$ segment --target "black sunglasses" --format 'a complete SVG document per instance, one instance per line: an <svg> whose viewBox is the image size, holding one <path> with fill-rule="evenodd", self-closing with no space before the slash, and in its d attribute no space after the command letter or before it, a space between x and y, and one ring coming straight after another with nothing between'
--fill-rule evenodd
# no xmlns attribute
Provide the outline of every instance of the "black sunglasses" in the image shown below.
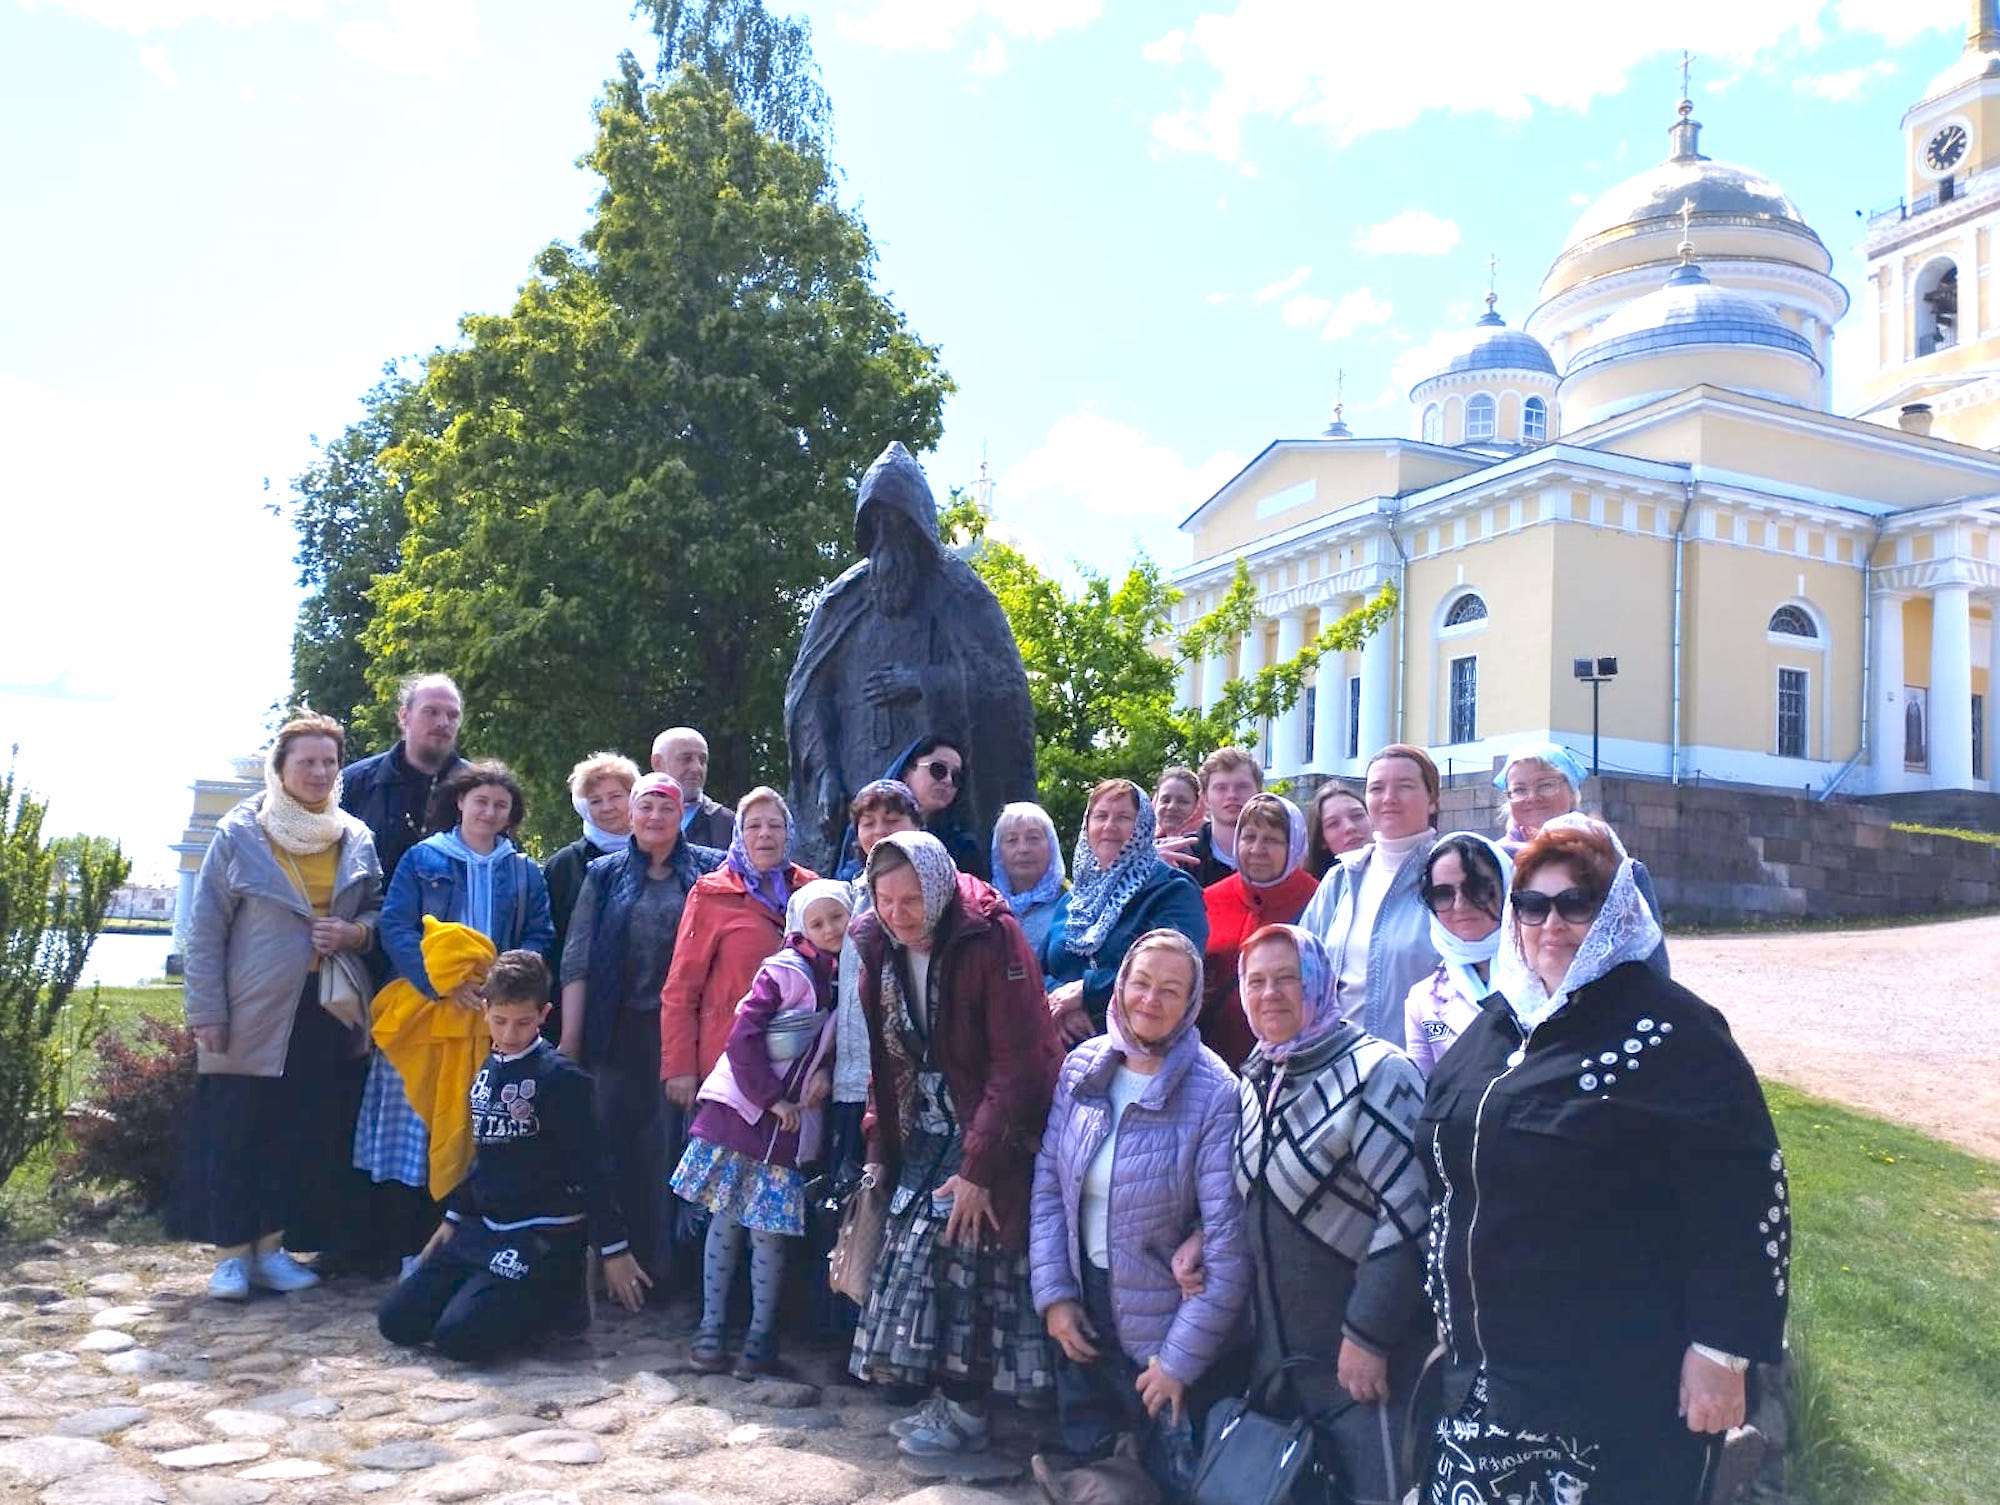
<svg viewBox="0 0 2000 1505"><path fill-rule="evenodd" d="M1455 903L1462 902L1469 908L1491 915L1495 913L1492 893L1489 887L1465 884L1433 883L1425 887L1422 894L1423 901L1433 913L1441 914L1453 907Z"/></svg>
<svg viewBox="0 0 2000 1505"><path fill-rule="evenodd" d="M919 766L927 773L932 780L940 782L948 782L955 786L960 785L962 778L962 768L934 759Z"/></svg>
<svg viewBox="0 0 2000 1505"><path fill-rule="evenodd" d="M1518 919L1525 925L1540 926L1547 921L1552 909L1566 923L1581 924L1593 919L1601 907L1602 899L1594 898L1580 887L1572 887L1552 896L1532 890L1516 889L1512 899Z"/></svg>

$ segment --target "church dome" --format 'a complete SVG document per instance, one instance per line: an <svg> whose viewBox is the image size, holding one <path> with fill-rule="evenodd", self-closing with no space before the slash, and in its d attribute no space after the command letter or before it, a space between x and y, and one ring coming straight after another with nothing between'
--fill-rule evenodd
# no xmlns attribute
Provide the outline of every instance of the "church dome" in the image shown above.
<svg viewBox="0 0 2000 1505"><path fill-rule="evenodd" d="M1750 346L1791 353L1819 368L1810 340L1785 325L1761 300L1711 284L1699 267L1689 262L1675 271L1662 289L1630 303L1602 323L1595 339L1572 360L1568 375L1575 376L1603 363L1692 346Z"/></svg>
<svg viewBox="0 0 2000 1505"><path fill-rule="evenodd" d="M1548 351L1539 341L1524 332L1510 329L1489 300L1488 311L1474 325L1443 345L1437 365L1413 387L1412 392L1441 377L1482 372L1529 372L1557 376L1556 366Z"/></svg>
<svg viewBox="0 0 2000 1505"><path fill-rule="evenodd" d="M1755 222L1775 228L1792 228L1817 240L1798 208L1777 184L1750 168L1694 154L1670 157L1607 191L1585 210L1572 227L1563 245L1565 253L1603 234L1657 227L1678 229L1683 205L1691 202L1695 223L1718 218Z"/></svg>

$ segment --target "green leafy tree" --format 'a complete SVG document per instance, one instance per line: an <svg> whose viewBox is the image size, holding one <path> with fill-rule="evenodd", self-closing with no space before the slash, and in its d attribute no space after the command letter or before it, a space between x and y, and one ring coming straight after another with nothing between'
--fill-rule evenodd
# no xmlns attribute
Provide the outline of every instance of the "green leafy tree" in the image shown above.
<svg viewBox="0 0 2000 1505"><path fill-rule="evenodd" d="M801 18L771 15L760 0L639 0L633 14L649 16L659 47L655 76L671 80L683 67L695 69L724 86L763 131L796 148L826 153L831 141L832 110L812 54L810 23Z"/></svg>
<svg viewBox="0 0 2000 1505"><path fill-rule="evenodd" d="M295 560L306 595L295 626L292 657L292 704L310 706L350 724L346 752L350 759L378 749L385 729L381 718L367 719L373 700L362 633L374 615L369 592L377 579L397 568L406 527L405 480L385 463L385 453L418 433L426 409L417 399L417 381L394 362L364 399L365 416L323 446L316 460L292 482L291 520L300 538Z"/></svg>
<svg viewBox="0 0 2000 1505"><path fill-rule="evenodd" d="M1253 620L1255 590L1241 561L1225 599L1199 619L1176 630L1172 613L1181 596L1156 563L1141 553L1120 581L1082 566L1074 592L1011 546L984 537L983 517L962 493L956 493L942 520L949 535L974 545L972 562L1007 614L1026 667L1035 714L1039 796L1066 842L1080 829L1087 790L1104 777L1128 777L1147 789L1162 768L1178 762L1196 766L1211 750L1240 740L1249 729L1287 710L1303 695L1306 677L1325 653L1354 650L1392 617L1397 599L1393 586L1324 629L1294 657L1228 683L1210 711L1177 704L1184 668L1237 638Z"/></svg>
<svg viewBox="0 0 2000 1505"><path fill-rule="evenodd" d="M101 838L42 840L46 804L18 786L12 767L0 783L0 1183L60 1127L72 1056L93 1037L102 1018L95 992L80 1000L75 988L114 891L127 877L130 866L117 847Z"/></svg>
<svg viewBox="0 0 2000 1505"><path fill-rule="evenodd" d="M580 246L550 245L509 313L465 318L460 346L433 354L414 398L425 413L381 459L402 486L407 523L398 564L374 584L363 641L376 705L386 705L395 678L414 668L452 672L466 693L465 746L509 759L530 787L536 837L549 840L572 826L560 783L577 756L599 745L643 751L658 728L686 720L709 734L715 785L733 791L781 766L782 691L808 601L850 550L854 480L888 439L933 447L949 382L936 357L872 285L873 251L863 225L836 202L826 159L762 131L723 81L688 66L664 86L648 84L629 56L598 109L599 137L585 161L605 184Z"/></svg>

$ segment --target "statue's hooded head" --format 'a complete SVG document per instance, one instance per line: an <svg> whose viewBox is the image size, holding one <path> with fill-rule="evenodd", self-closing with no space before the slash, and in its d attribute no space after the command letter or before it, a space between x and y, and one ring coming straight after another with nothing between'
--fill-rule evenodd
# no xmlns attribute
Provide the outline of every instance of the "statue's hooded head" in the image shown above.
<svg viewBox="0 0 2000 1505"><path fill-rule="evenodd" d="M892 442L869 468L860 484L855 529L856 547L870 558L871 585L879 608L889 615L902 616L910 610L920 589L922 573L940 552L935 501L923 470L902 443Z"/></svg>

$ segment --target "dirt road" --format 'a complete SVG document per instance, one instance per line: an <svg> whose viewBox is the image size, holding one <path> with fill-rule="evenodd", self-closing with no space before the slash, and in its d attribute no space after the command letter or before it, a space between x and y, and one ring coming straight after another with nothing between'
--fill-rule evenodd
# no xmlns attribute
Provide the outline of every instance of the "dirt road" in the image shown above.
<svg viewBox="0 0 2000 1505"><path fill-rule="evenodd" d="M1904 928L1722 938L1668 938L1674 977L1726 1013L1737 1039L1760 1074L1915 1128L1989 1158L2000 1159L2000 916Z"/></svg>

